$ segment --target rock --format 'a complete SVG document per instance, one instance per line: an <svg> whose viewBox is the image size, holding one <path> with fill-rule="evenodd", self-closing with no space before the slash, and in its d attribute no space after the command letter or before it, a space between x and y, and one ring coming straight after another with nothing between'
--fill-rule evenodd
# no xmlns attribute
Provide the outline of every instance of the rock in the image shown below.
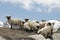
<svg viewBox="0 0 60 40"><path fill-rule="evenodd" d="M6 39L0 36L0 40L6 40Z"/></svg>
<svg viewBox="0 0 60 40"><path fill-rule="evenodd" d="M54 33L53 35L53 39L56 40L60 40L60 33Z"/></svg>
<svg viewBox="0 0 60 40"><path fill-rule="evenodd" d="M49 39L45 39L41 34L37 35L31 35L27 36L33 38L37 40L52 40L48 38Z"/></svg>

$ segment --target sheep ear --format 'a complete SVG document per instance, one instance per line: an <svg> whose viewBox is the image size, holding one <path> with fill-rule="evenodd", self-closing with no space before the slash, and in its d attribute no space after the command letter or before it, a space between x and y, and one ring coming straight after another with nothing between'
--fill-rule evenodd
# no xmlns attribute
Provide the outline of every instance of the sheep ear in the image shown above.
<svg viewBox="0 0 60 40"><path fill-rule="evenodd" d="M54 25L56 23L51 23Z"/></svg>
<svg viewBox="0 0 60 40"><path fill-rule="evenodd" d="M8 17L12 17L10 16L5 16Z"/></svg>
<svg viewBox="0 0 60 40"><path fill-rule="evenodd" d="M36 21L36 23L39 23L39 21Z"/></svg>
<svg viewBox="0 0 60 40"><path fill-rule="evenodd" d="M26 22L21 22L24 24Z"/></svg>
<svg viewBox="0 0 60 40"><path fill-rule="evenodd" d="M51 23L49 23L47 24L51 26Z"/></svg>

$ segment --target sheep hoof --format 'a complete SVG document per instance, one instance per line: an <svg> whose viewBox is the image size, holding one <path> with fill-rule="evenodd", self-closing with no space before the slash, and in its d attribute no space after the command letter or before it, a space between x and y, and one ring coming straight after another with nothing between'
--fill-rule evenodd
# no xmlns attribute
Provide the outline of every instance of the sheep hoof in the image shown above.
<svg viewBox="0 0 60 40"><path fill-rule="evenodd" d="M12 29L12 28L13 27L9 28Z"/></svg>
<svg viewBox="0 0 60 40"><path fill-rule="evenodd" d="M51 36L47 37L53 40L53 37Z"/></svg>
<svg viewBox="0 0 60 40"><path fill-rule="evenodd" d="M49 37L44 37L47 39Z"/></svg>

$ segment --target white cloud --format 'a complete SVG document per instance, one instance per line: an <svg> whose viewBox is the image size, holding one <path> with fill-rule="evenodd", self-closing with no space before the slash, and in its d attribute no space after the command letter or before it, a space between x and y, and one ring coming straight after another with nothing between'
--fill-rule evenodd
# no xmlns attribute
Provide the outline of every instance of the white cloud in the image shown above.
<svg viewBox="0 0 60 40"><path fill-rule="evenodd" d="M21 5L22 5L23 8L28 9L26 10L33 8L31 6L32 0L0 0L2 2L8 2L13 4L17 3Z"/></svg>
<svg viewBox="0 0 60 40"><path fill-rule="evenodd" d="M0 0L0 2L6 2L13 3L13 4L17 3L21 5L22 5L22 7L28 10L29 10L33 8L33 4L39 4L37 5L44 4L41 6L45 7L46 5L49 9L48 8L49 13L52 9L53 8L60 8L60 0ZM39 9L36 11L40 10L42 12L41 10L43 9ZM38 8L38 7L37 6L37 8Z"/></svg>
<svg viewBox="0 0 60 40"><path fill-rule="evenodd" d="M19 3L21 3L23 8L27 9L31 9L32 8L31 3L32 5L32 1L30 0L23 0Z"/></svg>
<svg viewBox="0 0 60 40"><path fill-rule="evenodd" d="M42 9L40 8L36 8L37 13L38 12L42 12Z"/></svg>
<svg viewBox="0 0 60 40"><path fill-rule="evenodd" d="M59 7L60 9L59 5L60 7L60 0L36 0L34 1L38 4L42 4L41 3L52 8Z"/></svg>

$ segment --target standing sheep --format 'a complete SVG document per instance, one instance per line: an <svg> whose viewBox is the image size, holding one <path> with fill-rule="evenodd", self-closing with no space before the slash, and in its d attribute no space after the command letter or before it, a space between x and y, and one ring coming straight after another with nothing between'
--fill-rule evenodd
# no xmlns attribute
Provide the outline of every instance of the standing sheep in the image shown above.
<svg viewBox="0 0 60 40"><path fill-rule="evenodd" d="M53 25L51 23L47 22L45 25L45 27L41 29L36 33L41 34L46 38L48 38L48 37L52 39L52 37Z"/></svg>
<svg viewBox="0 0 60 40"><path fill-rule="evenodd" d="M11 29L12 29L12 25L17 25L22 26L22 21L18 19L14 18L11 18L11 16L6 16L7 20L7 22L11 25ZM20 28L20 27L19 26L19 28Z"/></svg>

